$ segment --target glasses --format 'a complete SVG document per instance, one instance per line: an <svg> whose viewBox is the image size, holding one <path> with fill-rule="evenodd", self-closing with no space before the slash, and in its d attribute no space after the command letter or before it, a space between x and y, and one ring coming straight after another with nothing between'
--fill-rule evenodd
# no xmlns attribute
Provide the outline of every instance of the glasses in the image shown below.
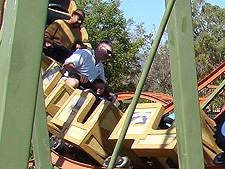
<svg viewBox="0 0 225 169"><path fill-rule="evenodd" d="M73 15L77 15L78 17L78 21L79 19L82 23L84 20L84 16L83 16L77 12L74 12Z"/></svg>
<svg viewBox="0 0 225 169"><path fill-rule="evenodd" d="M112 56L112 51L108 49L104 46L101 46L106 49L107 53L107 54L111 54Z"/></svg>

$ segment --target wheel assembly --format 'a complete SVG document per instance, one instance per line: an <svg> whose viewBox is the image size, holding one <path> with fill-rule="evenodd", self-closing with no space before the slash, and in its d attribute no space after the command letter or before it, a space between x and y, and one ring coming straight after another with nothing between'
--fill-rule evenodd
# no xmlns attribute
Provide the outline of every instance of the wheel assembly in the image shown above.
<svg viewBox="0 0 225 169"><path fill-rule="evenodd" d="M125 156L123 157L118 156L116 161L115 166L117 168L128 168L129 167L131 162L129 158ZM112 157L113 156L110 156L106 158L103 164L103 167L108 167L109 164Z"/></svg>

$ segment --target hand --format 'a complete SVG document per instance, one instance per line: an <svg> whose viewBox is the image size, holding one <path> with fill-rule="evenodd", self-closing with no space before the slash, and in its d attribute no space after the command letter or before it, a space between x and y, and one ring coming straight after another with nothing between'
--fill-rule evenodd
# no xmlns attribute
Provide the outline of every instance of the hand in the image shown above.
<svg viewBox="0 0 225 169"><path fill-rule="evenodd" d="M45 46L49 48L49 47L53 48L53 43L49 42L46 41L45 44Z"/></svg>
<svg viewBox="0 0 225 169"><path fill-rule="evenodd" d="M117 94L111 92L109 93L110 95L109 99L112 101L110 102L114 103L115 102L117 98Z"/></svg>
<svg viewBox="0 0 225 169"><path fill-rule="evenodd" d="M88 77L86 75L80 74L80 82L83 83L87 83L88 81Z"/></svg>
<svg viewBox="0 0 225 169"><path fill-rule="evenodd" d="M50 38L45 38L45 46L49 48L51 48L49 47L53 48L53 45L54 41L49 39Z"/></svg>

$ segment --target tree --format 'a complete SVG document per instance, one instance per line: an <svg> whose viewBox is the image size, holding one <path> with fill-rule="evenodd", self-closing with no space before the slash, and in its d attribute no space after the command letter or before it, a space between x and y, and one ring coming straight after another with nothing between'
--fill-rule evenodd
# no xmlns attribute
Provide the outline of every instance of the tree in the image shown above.
<svg viewBox="0 0 225 169"><path fill-rule="evenodd" d="M225 22L225 9L221 8L218 6L212 6L211 4L207 3L203 0L195 0L193 3L193 20L194 30L195 50L197 67L198 79L201 80L214 70L225 61L225 26L224 28ZM224 98L225 98L224 94L219 97L213 101L213 104L211 104L211 107L221 107L224 103ZM220 84L224 78L224 74L213 83L216 85ZM212 90L206 89L199 94L202 96L206 94Z"/></svg>
<svg viewBox="0 0 225 169"><path fill-rule="evenodd" d="M195 46L196 59L198 71L198 75L199 79L203 78L224 62L225 50L225 38L224 40L225 34L224 26L225 24L225 9L223 9L218 6L212 6L212 5L208 3L204 3L204 1L194 1L193 4L193 18Z"/></svg>
<svg viewBox="0 0 225 169"><path fill-rule="evenodd" d="M194 0L192 3L192 10L194 33L194 40L196 59L196 64L198 81L204 78L214 70L225 61L225 24L225 10L217 6L213 6L203 0ZM150 75L147 80L148 82L145 87L145 90L150 90L156 92L161 92L165 94L171 94L171 87L170 77L169 62L168 45L166 40L165 43L161 43L155 57L151 70ZM214 100L211 107L221 107L224 103L224 94ZM200 97L206 96L213 89L203 89L199 94ZM224 75L214 82L215 85L219 85L224 78Z"/></svg>
<svg viewBox="0 0 225 169"><path fill-rule="evenodd" d="M172 91L171 76L170 71L169 52L168 48L169 49L166 32L165 32L162 38L162 40L158 48L154 57L153 62L151 66L150 71L147 78L144 86L143 91L158 93L169 94L167 95L172 95ZM142 64L144 67L144 64L148 57L152 46L154 41L153 38L153 34L156 34L155 27L153 30L154 32L149 35L145 35L145 39L146 39L145 43L141 48L140 56L143 64ZM142 34L144 33L139 32ZM139 28L138 28L138 29L142 30Z"/></svg>
<svg viewBox="0 0 225 169"><path fill-rule="evenodd" d="M224 62L225 50L225 38L224 40L225 32L224 28L225 22L225 9L220 8L217 6L213 6L203 0L195 0L192 4L192 11L194 31L194 38L197 68L198 81L204 78ZM150 91L162 93L167 94L172 94L172 87L170 79L170 73L168 48L169 48L167 41L165 43L161 43L154 59L151 70L144 89L146 91ZM214 100L211 107L221 107L222 104L224 104L224 94ZM212 89L205 89L200 92L200 97L205 95L212 91ZM220 84L224 77L224 75L213 84Z"/></svg>
<svg viewBox="0 0 225 169"><path fill-rule="evenodd" d="M135 81L132 80L137 78L140 74L141 66L139 62L140 58L139 54L140 48L145 42L144 35L138 37L134 35L129 33L130 27L134 24L133 20L126 20L123 15L121 10L119 10L120 0L111 0L107 1L97 0L82 0L80 1L76 1L78 8L83 9L87 16L83 24L86 28L88 32L89 37L89 41L94 49L100 41L105 40L109 40L113 41L114 45L114 55L113 59L107 60L108 61L104 64L106 77L108 82L112 88L116 91L134 91L135 87Z"/></svg>
<svg viewBox="0 0 225 169"><path fill-rule="evenodd" d="M166 41L160 45L154 58L151 69L147 78L147 82L144 87L145 92L146 91L150 91L156 93L161 93L165 94L172 95L172 85L171 80L170 63L169 58L168 41Z"/></svg>
<svg viewBox="0 0 225 169"><path fill-rule="evenodd" d="M126 20L123 16L122 11L119 10L120 0L82 0L80 1L76 1L77 6L85 11L87 15L84 25L87 28L89 36L89 41L95 49L99 41L108 39L114 41L115 51L115 57L105 63L105 67L107 80L111 85L115 91L134 91L135 87L139 79L141 70L147 57L149 54L153 41L152 36L154 34L147 35L143 26L143 22L136 25L132 19ZM225 32L224 28L225 22L225 10L207 3L203 0L193 0L192 5L192 9L194 32L194 38L197 68L198 82L205 77L221 64L224 60L225 50L225 45L224 41ZM155 57L148 77L145 84L143 91L148 91L168 94L172 95L172 89L170 77L170 72L168 48L168 43L166 39L160 45ZM201 94L202 96L209 91L203 91ZM219 78L217 84L222 80Z"/></svg>

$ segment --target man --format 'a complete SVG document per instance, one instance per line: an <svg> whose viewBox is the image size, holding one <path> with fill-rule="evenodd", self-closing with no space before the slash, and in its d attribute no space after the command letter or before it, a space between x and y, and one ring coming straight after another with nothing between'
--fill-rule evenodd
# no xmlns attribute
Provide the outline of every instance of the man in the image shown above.
<svg viewBox="0 0 225 169"><path fill-rule="evenodd" d="M65 60L65 62L63 66L65 70L69 73L67 80L66 78L66 83L75 88L76 88L81 85L82 86L96 90L96 89L92 83L95 79L101 79L106 83L105 90L108 92L113 103L117 98L116 93L115 95L107 84L105 78L104 70L102 62L106 61L107 59L112 57L113 48L113 44L109 41L101 41L96 49L97 50L82 49L78 50L72 54L69 58Z"/></svg>
<svg viewBox="0 0 225 169"><path fill-rule="evenodd" d="M61 63L64 63L64 60L69 57L72 53L71 50L76 41L88 41L82 37L82 32L86 32L85 28L81 27L82 24L85 18L85 13L81 10L77 9L77 10L73 12L69 20L64 20L60 19L56 20L46 28L45 33L45 40L44 49L43 51L46 55L51 57Z"/></svg>

